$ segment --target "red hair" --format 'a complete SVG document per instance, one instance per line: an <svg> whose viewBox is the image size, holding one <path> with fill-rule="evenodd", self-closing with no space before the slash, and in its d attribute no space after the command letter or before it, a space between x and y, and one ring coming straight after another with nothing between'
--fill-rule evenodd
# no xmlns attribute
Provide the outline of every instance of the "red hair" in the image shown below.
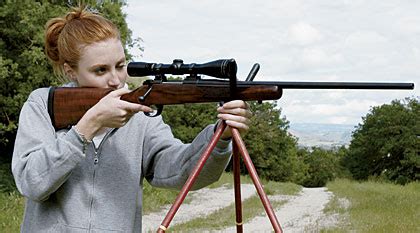
<svg viewBox="0 0 420 233"><path fill-rule="evenodd" d="M116 26L109 20L97 14L95 14L87 10L86 7L77 7L71 9L65 16L51 19L46 23L45 38L45 51L47 56L51 62L55 73L64 78L65 74L63 66L65 62L72 68L77 69L77 65L80 59L84 46L97 42L112 38L116 38L120 39L120 33Z"/></svg>

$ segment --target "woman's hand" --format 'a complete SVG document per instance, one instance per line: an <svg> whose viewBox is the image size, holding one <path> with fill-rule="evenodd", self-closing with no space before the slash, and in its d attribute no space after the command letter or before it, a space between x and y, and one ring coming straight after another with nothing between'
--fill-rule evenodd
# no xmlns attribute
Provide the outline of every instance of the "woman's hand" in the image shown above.
<svg viewBox="0 0 420 233"><path fill-rule="evenodd" d="M121 88L111 92L100 100L98 103L88 110L76 126L77 130L81 133L89 140L94 137L99 130L106 127L113 128L118 128L124 126L134 114L140 111L147 112L153 111L150 107L142 105L121 100L121 96L131 91L125 88Z"/></svg>
<svg viewBox="0 0 420 233"><path fill-rule="evenodd" d="M232 135L229 127L232 127L238 129L242 136L249 130L249 126L251 122L250 119L252 115L251 111L249 110L249 106L246 102L239 100L235 100L226 103L222 106L217 109L218 113L217 117L222 120L224 120L228 126L223 133L221 137L223 139L228 139L232 137Z"/></svg>

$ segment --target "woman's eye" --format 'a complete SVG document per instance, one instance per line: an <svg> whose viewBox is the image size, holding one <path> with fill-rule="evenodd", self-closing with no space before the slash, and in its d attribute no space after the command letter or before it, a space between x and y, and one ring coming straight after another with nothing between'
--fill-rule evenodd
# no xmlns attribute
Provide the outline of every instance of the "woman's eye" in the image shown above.
<svg viewBox="0 0 420 233"><path fill-rule="evenodd" d="M122 65L118 65L116 68L120 70L124 68L126 65L124 64L120 64Z"/></svg>
<svg viewBox="0 0 420 233"><path fill-rule="evenodd" d="M105 73L106 72L106 68L102 67L98 67L100 68L96 68L94 71L96 74L100 75Z"/></svg>

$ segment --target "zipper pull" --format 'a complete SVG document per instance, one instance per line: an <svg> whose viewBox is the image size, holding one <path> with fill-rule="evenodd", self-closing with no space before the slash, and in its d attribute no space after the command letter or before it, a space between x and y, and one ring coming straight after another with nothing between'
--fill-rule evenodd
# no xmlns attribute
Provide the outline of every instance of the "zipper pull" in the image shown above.
<svg viewBox="0 0 420 233"><path fill-rule="evenodd" d="M95 165L98 164L99 160L98 155L98 153L95 149L94 156L94 163Z"/></svg>

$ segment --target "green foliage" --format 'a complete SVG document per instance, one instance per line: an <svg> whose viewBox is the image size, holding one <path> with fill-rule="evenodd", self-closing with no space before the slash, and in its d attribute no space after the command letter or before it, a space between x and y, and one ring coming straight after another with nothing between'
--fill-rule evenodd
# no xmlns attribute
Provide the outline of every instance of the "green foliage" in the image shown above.
<svg viewBox="0 0 420 233"><path fill-rule="evenodd" d="M216 123L217 119L217 114L216 110L217 106L215 103L206 103L202 104L189 104L177 105L165 106L163 111L162 116L165 122L170 125L173 133L175 137L186 143L192 142L192 141L199 132L203 130L207 125Z"/></svg>
<svg viewBox="0 0 420 233"><path fill-rule="evenodd" d="M2 161L5 160L0 158L0 193L8 193L17 191L15 183L12 175L11 168L11 164L8 162Z"/></svg>
<svg viewBox="0 0 420 233"><path fill-rule="evenodd" d="M0 115L0 145L3 146L13 141L12 137L16 131L18 115L21 107L30 92L36 87L46 85L51 82L50 70L42 49L43 45L43 29L46 19L58 13L61 13L63 8L59 7L50 7L50 3L45 3L33 1L27 1L20 3L12 1L2 2L0 9L0 20L1 24L0 31L1 38L0 43L0 78L1 82L0 103L1 108Z"/></svg>
<svg viewBox="0 0 420 233"><path fill-rule="evenodd" d="M304 162L307 166L306 174L304 180L300 184L306 187L321 187L326 185L328 181L331 181L338 177L342 177L345 169L339 164L341 160L345 154L346 149L343 147L336 151L332 150L327 150L319 148L314 148L310 151L306 149L302 149L298 151L299 157L303 158Z"/></svg>
<svg viewBox="0 0 420 233"><path fill-rule="evenodd" d="M250 102L250 108L254 115L251 119L252 123L248 132L244 138L249 153L259 175L264 179L276 181L297 181L303 179L303 174L302 167L304 166L303 161L298 158L296 148L297 148L296 139L287 132L289 122L285 118L281 118L281 109L278 109L275 102L266 102L259 104L256 102ZM241 169L242 173L248 173L243 163Z"/></svg>
<svg viewBox="0 0 420 233"><path fill-rule="evenodd" d="M169 189L157 188L152 186L146 181L144 181L143 184L143 207L142 205L143 214L147 214L151 212L157 211L165 205L169 205L173 203L173 202L176 198L179 192L180 191ZM186 199L184 203L187 201Z"/></svg>
<svg viewBox="0 0 420 233"><path fill-rule="evenodd" d="M349 148L349 153L343 161L356 179L366 179L372 176L381 176L387 179L403 184L420 178L420 141L419 137L420 133L420 109L419 100L407 98L405 101L392 101L392 103L373 108L363 119L363 123L359 125L353 134L353 139Z"/></svg>
<svg viewBox="0 0 420 233"><path fill-rule="evenodd" d="M37 1L1 1L0 6L0 81L0 129L0 150L4 153L9 153L12 149L17 127L19 114L21 107L31 91L37 88L42 87L59 84L57 80L53 75L52 69L44 53L43 47L44 39L44 27L47 21L51 18L64 15L68 9L68 4L77 6L79 1L55 1L39 0ZM91 8L95 9L111 20L120 28L122 41L128 46L134 46L135 44L131 38L131 32L128 28L121 8L125 4L124 1L95 1L80 1L88 4Z"/></svg>
<svg viewBox="0 0 420 233"><path fill-rule="evenodd" d="M266 102L259 104L256 102L250 102L250 107L254 115L251 119L252 123L248 133L243 137L249 153L260 177L268 180L281 181L301 181L304 176L305 165L302 160L298 158L296 150L296 139L287 133L288 123L285 119L280 117L281 112L274 102ZM175 136L185 142L191 142L194 138L204 127L217 121L216 104L212 103L208 104L190 104L170 106L165 106L162 116L165 122L170 125ZM241 164L241 173L248 174L244 164ZM232 170L230 165L227 170Z"/></svg>

